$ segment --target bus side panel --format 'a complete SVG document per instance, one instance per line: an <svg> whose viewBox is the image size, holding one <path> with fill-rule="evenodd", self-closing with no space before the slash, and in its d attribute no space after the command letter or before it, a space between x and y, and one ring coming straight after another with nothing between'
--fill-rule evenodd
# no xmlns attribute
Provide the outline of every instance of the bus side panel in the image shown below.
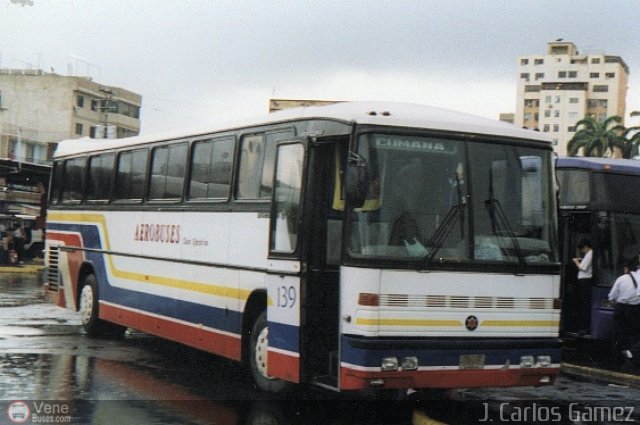
<svg viewBox="0 0 640 425"><path fill-rule="evenodd" d="M269 346L267 370L269 375L291 382L300 383L300 276L269 274L267 278L268 296L267 318L268 324L268 342ZM287 262L289 267L297 267L297 262Z"/></svg>

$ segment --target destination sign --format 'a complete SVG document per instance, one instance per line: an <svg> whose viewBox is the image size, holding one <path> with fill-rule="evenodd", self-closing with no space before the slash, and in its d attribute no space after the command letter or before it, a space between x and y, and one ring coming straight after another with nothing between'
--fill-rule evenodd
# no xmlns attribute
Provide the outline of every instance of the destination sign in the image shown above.
<svg viewBox="0 0 640 425"><path fill-rule="evenodd" d="M410 150L413 151L426 151L444 153L452 153L456 152L456 142L453 142L445 140L431 139L420 137L392 136L379 135L374 138L374 144L377 149Z"/></svg>

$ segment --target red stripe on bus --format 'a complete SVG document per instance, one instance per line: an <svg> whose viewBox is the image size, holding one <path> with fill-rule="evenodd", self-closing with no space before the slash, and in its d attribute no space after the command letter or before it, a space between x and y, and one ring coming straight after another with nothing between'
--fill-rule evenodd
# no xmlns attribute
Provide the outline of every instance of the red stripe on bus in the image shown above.
<svg viewBox="0 0 640 425"><path fill-rule="evenodd" d="M553 383L559 372L559 368L531 369L491 370L404 371L398 372L368 372L341 367L340 390L354 390L372 388L461 388L484 387L532 386ZM541 382L542 377L549 377L549 382ZM379 380L383 382L374 382Z"/></svg>
<svg viewBox="0 0 640 425"><path fill-rule="evenodd" d="M270 376L282 379L289 382L300 383L300 360L298 356L293 356L285 354L281 352L271 351L268 352L268 360L267 369Z"/></svg>
<svg viewBox="0 0 640 425"><path fill-rule="evenodd" d="M235 360L241 360L241 340L239 336L235 337L219 333L214 330L176 322L171 320L145 314L144 312L136 312L108 304L100 303L99 315L101 319L123 325L181 343Z"/></svg>

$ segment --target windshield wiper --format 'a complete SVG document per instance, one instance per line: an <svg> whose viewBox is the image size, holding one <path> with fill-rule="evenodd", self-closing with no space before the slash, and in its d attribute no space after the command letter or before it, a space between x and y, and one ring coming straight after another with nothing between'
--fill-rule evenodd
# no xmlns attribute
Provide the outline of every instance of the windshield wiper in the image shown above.
<svg viewBox="0 0 640 425"><path fill-rule="evenodd" d="M493 187L493 180L492 171L490 168L489 173L490 184L489 185L489 199L485 200L484 202L489 214L491 222L492 231L495 236L501 236L504 232L510 239L519 263L523 267L523 272L526 265L526 261L523 253L519 245L518 240L503 209L499 200L495 198ZM498 220L501 222L505 232L500 231Z"/></svg>
<svg viewBox="0 0 640 425"><path fill-rule="evenodd" d="M457 204L452 206L430 239L427 244L427 249L430 251L425 260L425 264L426 266L430 265L433 259L444 243L447 239L453 228L457 218L460 217L461 233L461 238L464 238L464 216L463 211L466 204L462 203Z"/></svg>

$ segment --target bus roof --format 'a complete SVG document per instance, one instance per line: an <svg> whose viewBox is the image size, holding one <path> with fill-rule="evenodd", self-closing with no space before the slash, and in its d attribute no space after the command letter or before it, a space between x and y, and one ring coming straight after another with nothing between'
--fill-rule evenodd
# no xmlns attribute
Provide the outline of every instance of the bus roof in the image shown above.
<svg viewBox="0 0 640 425"><path fill-rule="evenodd" d="M640 161L636 160L626 159L602 158L584 157L563 157L557 159L556 166L558 168L578 168L604 171L623 174L627 174L640 175Z"/></svg>
<svg viewBox="0 0 640 425"><path fill-rule="evenodd" d="M67 140L60 142L56 151L55 157L78 154L85 152L111 149L158 141L197 136L218 132L231 131L245 127L266 125L313 119L325 119L349 123L420 128L471 134L494 135L517 139L542 141L551 144L551 140L546 134L520 128L512 124L445 109L416 104L388 102L340 102L324 106L314 106L295 108L278 111L261 117L247 119L222 126L139 136L122 139L96 139L84 138Z"/></svg>

